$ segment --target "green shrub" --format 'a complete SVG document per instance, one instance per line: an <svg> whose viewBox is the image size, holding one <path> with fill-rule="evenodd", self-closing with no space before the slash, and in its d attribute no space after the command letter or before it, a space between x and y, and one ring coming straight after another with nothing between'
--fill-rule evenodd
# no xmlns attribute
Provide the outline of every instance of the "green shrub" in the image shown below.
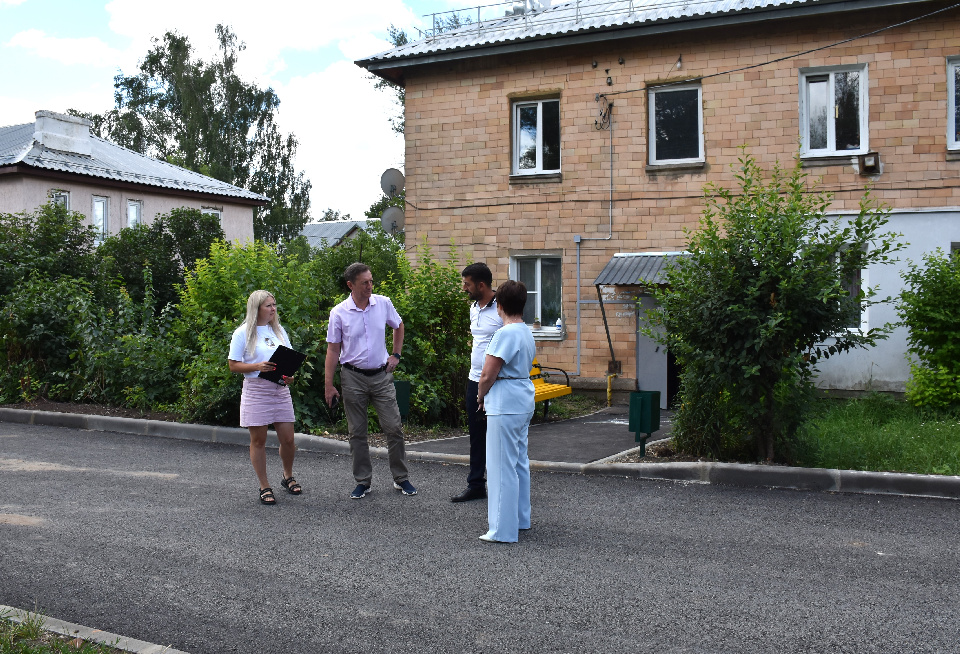
<svg viewBox="0 0 960 654"><path fill-rule="evenodd" d="M93 228L84 224L85 218L81 213L67 211L62 204L48 203L32 213L0 214L0 296L6 296L19 284L33 275L40 278L55 279L64 276L82 279L91 277L93 269L92 251L94 239Z"/></svg>
<svg viewBox="0 0 960 654"><path fill-rule="evenodd" d="M416 269L405 256L398 260L398 274L389 276L379 292L391 297L404 323L405 335L403 358L395 374L396 378L411 380L411 419L422 424L440 423L450 426L460 425L464 422L463 396L470 365L469 303L463 291L456 251L446 263L434 259L431 251L425 244L418 247Z"/></svg>
<svg viewBox="0 0 960 654"><path fill-rule="evenodd" d="M915 406L935 408L960 407L960 255L945 255L940 249L924 256L922 267L912 263L902 276L907 285L900 295L898 309L903 324L908 327L908 353L916 358L911 364L911 378L907 384L907 400Z"/></svg>
<svg viewBox="0 0 960 654"><path fill-rule="evenodd" d="M85 355L83 327L95 322L92 295L87 282L69 277L52 279L40 277L36 272L27 279L18 284L4 298L0 320L0 363L5 371L0 391L4 402L28 401L43 395L68 399L81 390L84 384L83 372Z"/></svg>
<svg viewBox="0 0 960 654"><path fill-rule="evenodd" d="M323 365L326 319L320 307L329 303L323 291L322 257L305 262L295 257L281 257L274 246L258 242L241 247L231 247L222 242L213 244L209 258L198 261L194 270L187 275L179 306L180 315L175 328L180 346L190 351L178 406L187 419L218 424L236 424L239 413L239 401L242 376L229 373L227 366L227 354L232 333L244 320L248 295L254 290L266 289L277 298L280 322L288 333L294 348L306 354L308 358L291 387L299 429L309 430L323 424Z"/></svg>
<svg viewBox="0 0 960 654"><path fill-rule="evenodd" d="M799 159L791 172L775 166L768 181L753 157L743 154L736 176L739 186L736 192L710 185L706 189L706 206L697 231L690 235L687 254L665 273L666 284L654 292L661 309L647 314L651 324L644 332L669 347L682 367L680 405L675 419L674 440L685 453L718 457L789 461L817 361L853 348L870 346L887 335L892 326L875 327L865 332L845 329L853 316L869 305L887 301L873 299L875 289L861 287L852 293L845 283L865 268L889 262L891 254L902 247L894 241L896 235L879 233L886 221L886 210L874 206L868 194L862 197L859 214L844 222L827 218L830 195L809 190ZM818 345L829 339L829 347Z"/></svg>

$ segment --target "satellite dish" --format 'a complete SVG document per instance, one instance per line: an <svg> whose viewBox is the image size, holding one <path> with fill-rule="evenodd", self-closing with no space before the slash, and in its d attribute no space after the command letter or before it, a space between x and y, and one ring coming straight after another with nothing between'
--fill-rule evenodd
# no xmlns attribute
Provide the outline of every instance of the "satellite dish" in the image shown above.
<svg viewBox="0 0 960 654"><path fill-rule="evenodd" d="M381 217L381 225L392 233L403 231L405 215L402 209L395 206L391 206L384 210Z"/></svg>
<svg viewBox="0 0 960 654"><path fill-rule="evenodd" d="M405 178L402 172L394 168L389 168L381 175L380 186L384 194L392 198L399 194L404 188Z"/></svg>

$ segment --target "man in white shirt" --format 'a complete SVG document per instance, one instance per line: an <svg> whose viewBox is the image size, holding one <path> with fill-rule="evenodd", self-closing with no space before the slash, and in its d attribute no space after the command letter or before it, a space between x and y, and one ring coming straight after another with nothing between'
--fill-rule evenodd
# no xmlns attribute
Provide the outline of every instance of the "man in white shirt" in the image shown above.
<svg viewBox="0 0 960 654"><path fill-rule="evenodd" d="M477 400L479 382L487 347L494 334L503 324L497 312L495 294L492 288L492 274L486 263L473 263L462 270L463 288L472 302L470 310L470 328L473 339L472 343L471 368L468 377L465 402L470 436L470 467L465 491L451 498L452 503L487 498L485 479L487 422L485 413L480 409Z"/></svg>

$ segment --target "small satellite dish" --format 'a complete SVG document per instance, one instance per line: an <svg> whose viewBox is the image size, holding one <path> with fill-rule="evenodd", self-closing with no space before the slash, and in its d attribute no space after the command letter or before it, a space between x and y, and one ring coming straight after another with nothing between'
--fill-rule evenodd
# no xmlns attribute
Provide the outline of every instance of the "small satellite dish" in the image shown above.
<svg viewBox="0 0 960 654"><path fill-rule="evenodd" d="M399 194L404 188L405 178L402 172L394 168L389 168L381 175L380 186L384 194L391 198Z"/></svg>
<svg viewBox="0 0 960 654"><path fill-rule="evenodd" d="M385 230L394 233L403 231L405 215L403 209L395 206L391 206L384 210L381 217L381 224Z"/></svg>

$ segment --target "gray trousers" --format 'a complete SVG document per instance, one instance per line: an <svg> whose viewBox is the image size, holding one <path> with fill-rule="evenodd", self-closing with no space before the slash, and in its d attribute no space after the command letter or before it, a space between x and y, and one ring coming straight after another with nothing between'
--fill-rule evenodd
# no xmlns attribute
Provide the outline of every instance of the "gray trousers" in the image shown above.
<svg viewBox="0 0 960 654"><path fill-rule="evenodd" d="M343 401L350 437L349 441L353 462L353 472L356 482L370 486L372 478L372 465L368 443L367 408L371 402L375 409L387 443L390 470L395 482L400 483L408 478L401 421L392 374L383 372L370 377L345 368L341 368L341 380Z"/></svg>

